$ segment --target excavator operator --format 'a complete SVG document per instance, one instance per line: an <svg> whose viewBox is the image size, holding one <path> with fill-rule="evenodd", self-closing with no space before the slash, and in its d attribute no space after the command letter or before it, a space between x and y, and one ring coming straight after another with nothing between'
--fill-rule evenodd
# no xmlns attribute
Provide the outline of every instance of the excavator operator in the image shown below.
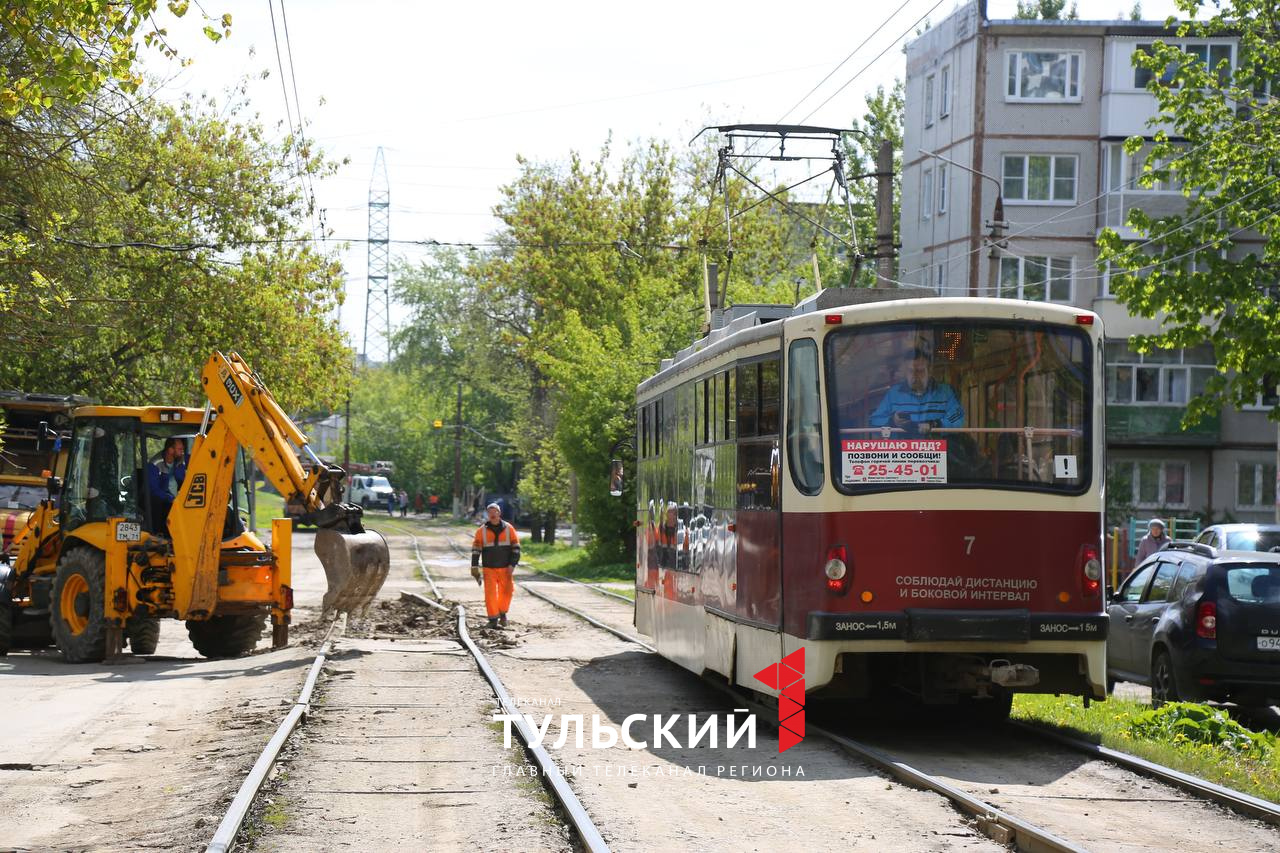
<svg viewBox="0 0 1280 853"><path fill-rule="evenodd" d="M153 516L153 526L158 530L164 529L167 517L185 477L186 471L186 445L184 439L178 436L166 437L160 457L147 463L146 469L147 483Z"/></svg>

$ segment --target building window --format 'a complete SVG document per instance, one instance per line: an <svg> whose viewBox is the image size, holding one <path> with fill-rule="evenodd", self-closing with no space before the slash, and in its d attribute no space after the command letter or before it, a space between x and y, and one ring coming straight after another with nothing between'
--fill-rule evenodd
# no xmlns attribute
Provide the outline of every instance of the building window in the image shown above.
<svg viewBox="0 0 1280 853"><path fill-rule="evenodd" d="M1117 460L1109 464L1108 487L1117 490L1122 499L1127 496L1134 507L1149 509L1184 508L1188 505L1188 464L1183 461L1129 460Z"/></svg>
<svg viewBox="0 0 1280 853"><path fill-rule="evenodd" d="M940 295L944 292L945 282L945 263L935 265L935 289Z"/></svg>
<svg viewBox="0 0 1280 853"><path fill-rule="evenodd" d="M1267 510L1274 509L1276 501L1276 464L1267 462L1256 461L1237 463L1237 485L1236 510Z"/></svg>
<svg viewBox="0 0 1280 853"><path fill-rule="evenodd" d="M1050 52L1012 51L1007 53L1007 100L1030 101L1079 101L1082 54L1073 52Z"/></svg>
<svg viewBox="0 0 1280 853"><path fill-rule="evenodd" d="M933 114L934 86L935 78L932 74L925 79L924 100L924 123L925 127L933 126L934 118Z"/></svg>
<svg viewBox="0 0 1280 853"><path fill-rule="evenodd" d="M1185 406L1189 399L1202 393L1208 379L1215 371L1212 347L1208 345L1176 350L1159 350L1143 355L1130 350L1123 342L1105 343L1106 379L1106 398L1108 404L1168 406Z"/></svg>
<svg viewBox="0 0 1280 853"><path fill-rule="evenodd" d="M946 165L938 165L938 213L941 215L947 213L948 191L948 171Z"/></svg>
<svg viewBox="0 0 1280 853"><path fill-rule="evenodd" d="M1077 157L1073 155L1018 155L1003 156L1002 194L1005 201L1046 202L1074 202L1076 195Z"/></svg>
<svg viewBox="0 0 1280 853"><path fill-rule="evenodd" d="M1216 69L1224 59L1228 64L1226 69L1219 72L1219 80L1224 85L1229 82L1233 65L1233 46L1229 43L1203 43L1189 42L1176 45L1185 52L1191 54L1202 64L1206 63L1210 69ZM1149 83L1156 78L1155 73L1148 68L1134 67L1134 89L1146 89ZM1169 63L1158 78L1161 85L1172 85L1178 68L1177 63ZM1147 43L1135 46L1135 54L1150 54L1153 50L1153 44Z"/></svg>
<svg viewBox="0 0 1280 853"><path fill-rule="evenodd" d="M921 206L922 212L922 218L927 219L931 217L933 194L933 169L925 169L922 178Z"/></svg>
<svg viewBox="0 0 1280 853"><path fill-rule="evenodd" d="M1073 259L1068 256L1057 257L1039 256L1003 256L1000 260L1000 297L1027 300L1071 303L1073 296Z"/></svg>
<svg viewBox="0 0 1280 853"><path fill-rule="evenodd" d="M950 112L950 71L949 66L942 68L939 75L939 118L943 118L948 116Z"/></svg>

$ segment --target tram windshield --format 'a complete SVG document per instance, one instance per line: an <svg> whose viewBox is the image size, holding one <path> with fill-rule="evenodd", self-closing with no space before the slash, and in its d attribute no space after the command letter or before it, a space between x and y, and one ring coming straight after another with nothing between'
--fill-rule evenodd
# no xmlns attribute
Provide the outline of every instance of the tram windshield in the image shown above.
<svg viewBox="0 0 1280 853"><path fill-rule="evenodd" d="M854 326L834 330L826 339L827 389L833 424L834 479L838 488L847 493L945 486L1020 488L1079 494L1090 485L1090 340L1081 329L966 319Z"/></svg>

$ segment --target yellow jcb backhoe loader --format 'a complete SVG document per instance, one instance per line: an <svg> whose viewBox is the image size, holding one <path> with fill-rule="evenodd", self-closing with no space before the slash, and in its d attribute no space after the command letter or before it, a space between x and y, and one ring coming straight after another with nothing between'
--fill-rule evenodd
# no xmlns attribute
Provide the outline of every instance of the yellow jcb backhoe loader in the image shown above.
<svg viewBox="0 0 1280 853"><path fill-rule="evenodd" d="M256 465L285 498L305 507L304 521L317 527L315 549L329 581L322 607L325 613L366 610L387 576L390 555L382 535L362 528L360 507L342 502L344 471L316 458L305 436L281 409L261 380L237 354L214 353L200 376L208 401L205 408L87 406L74 410L65 480L50 478L48 494L15 542L8 565L0 563L0 581L17 607L32 604L40 584L51 584L47 596L52 636L68 662L99 661L121 653L125 639L135 655L155 652L161 618L184 619L195 649L207 657L234 656L254 649L270 614L275 647L286 645L293 604L290 519L273 519L270 548L248 528L250 465ZM148 484L148 466L158 463L166 440L175 437L190 445L184 476L167 512ZM308 475L297 460L299 450L314 463Z"/></svg>

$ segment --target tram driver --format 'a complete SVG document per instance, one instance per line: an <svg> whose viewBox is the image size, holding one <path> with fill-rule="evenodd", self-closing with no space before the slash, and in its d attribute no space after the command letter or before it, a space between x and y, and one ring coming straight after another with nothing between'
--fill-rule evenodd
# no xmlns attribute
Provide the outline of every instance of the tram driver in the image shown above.
<svg viewBox="0 0 1280 853"><path fill-rule="evenodd" d="M924 334L912 334L900 356L901 381L891 386L869 418L871 427L893 427L913 436L925 435L938 428L956 428L964 426L965 414L956 394L949 384L936 381L931 376L934 351L932 340Z"/></svg>

